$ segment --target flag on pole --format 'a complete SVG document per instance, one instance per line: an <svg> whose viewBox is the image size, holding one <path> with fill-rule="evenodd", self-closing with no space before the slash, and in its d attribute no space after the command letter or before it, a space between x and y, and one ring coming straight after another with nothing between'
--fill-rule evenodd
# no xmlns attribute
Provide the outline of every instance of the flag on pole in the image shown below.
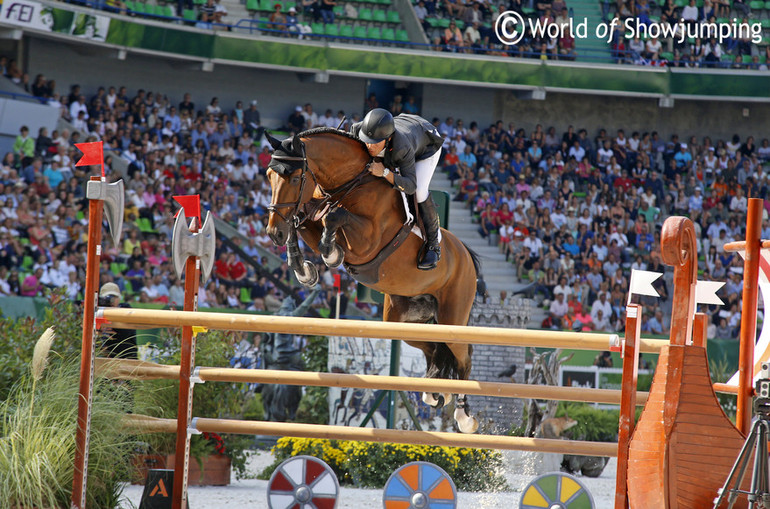
<svg viewBox="0 0 770 509"><path fill-rule="evenodd" d="M75 166L101 165L102 177L105 177L104 169L103 146L102 140L97 142L79 143L74 145L83 153L83 157L77 162Z"/></svg>
<svg viewBox="0 0 770 509"><path fill-rule="evenodd" d="M335 274L334 277L334 287L337 292L341 292L341 277L339 274Z"/></svg>
<svg viewBox="0 0 770 509"><path fill-rule="evenodd" d="M629 285L628 301L627 304L631 303L632 295L642 295L656 297L661 297L651 284L663 274L661 273L632 269Z"/></svg>
<svg viewBox="0 0 770 509"><path fill-rule="evenodd" d="M196 217L199 229L201 225L200 195L183 195L173 196L173 199L179 203L184 211L186 217L189 218ZM178 216L179 212L178 210L174 217Z"/></svg>
<svg viewBox="0 0 770 509"><path fill-rule="evenodd" d="M724 303L716 294L725 284L724 282L712 281L704 281L698 280L696 284L695 300L696 304L724 305Z"/></svg>

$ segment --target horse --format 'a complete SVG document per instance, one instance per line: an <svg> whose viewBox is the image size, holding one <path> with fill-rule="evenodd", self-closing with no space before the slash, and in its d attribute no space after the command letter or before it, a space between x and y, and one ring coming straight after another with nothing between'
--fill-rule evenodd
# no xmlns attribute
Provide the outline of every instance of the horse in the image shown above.
<svg viewBox="0 0 770 509"><path fill-rule="evenodd" d="M297 241L298 233L309 247L320 254L325 264L333 268L344 262L349 273L360 283L384 294L383 320L392 322L435 323L463 326L468 324L480 268L477 255L449 231L442 229L442 257L436 268L428 271L418 270L416 262L424 241L410 231L402 195L383 179L371 175L367 169L372 160L364 143L349 133L333 128L314 128L300 133L281 142L268 134L268 139L274 150L266 175L273 189L266 232L277 246L286 246L288 262L302 284L313 286L319 278L314 264L304 260ZM423 352L427 364L426 377L467 380L470 376L472 347L464 344L406 341ZM475 433L478 428L478 420L471 414L466 395L458 394L454 416L461 433ZM450 394L423 393L423 402L439 409L449 402Z"/></svg>

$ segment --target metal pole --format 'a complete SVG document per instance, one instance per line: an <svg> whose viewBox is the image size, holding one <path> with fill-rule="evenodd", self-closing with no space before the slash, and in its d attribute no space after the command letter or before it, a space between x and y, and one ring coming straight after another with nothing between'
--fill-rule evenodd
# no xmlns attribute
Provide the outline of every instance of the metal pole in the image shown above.
<svg viewBox="0 0 770 509"><path fill-rule="evenodd" d="M390 368L389 373L390 376L398 376L400 373L400 364L401 340L392 340L391 343ZM388 392L388 401L387 424L388 429L395 429L396 405L396 394L392 390Z"/></svg>

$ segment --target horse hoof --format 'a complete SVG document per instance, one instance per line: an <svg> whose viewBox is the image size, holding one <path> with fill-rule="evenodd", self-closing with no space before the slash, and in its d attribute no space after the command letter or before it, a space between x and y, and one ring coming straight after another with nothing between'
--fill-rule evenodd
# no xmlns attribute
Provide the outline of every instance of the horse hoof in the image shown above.
<svg viewBox="0 0 770 509"><path fill-rule="evenodd" d="M338 244L334 244L334 246L328 254L322 254L322 258L327 267L334 268L338 267L342 263L344 259L344 253L342 249Z"/></svg>
<svg viewBox="0 0 770 509"><path fill-rule="evenodd" d="M466 433L471 434L477 431L479 427L479 423L477 419L473 416L469 416L466 412L464 408L456 408L454 416L457 423L459 429L462 433Z"/></svg>
<svg viewBox="0 0 770 509"><path fill-rule="evenodd" d="M436 409L443 408L451 399L451 394L423 393L422 399L424 403Z"/></svg>
<svg viewBox="0 0 770 509"><path fill-rule="evenodd" d="M312 287L319 283L319 276L318 271L314 264L309 261L305 261L303 265L303 272L295 271L295 275L300 283L301 284L307 287Z"/></svg>

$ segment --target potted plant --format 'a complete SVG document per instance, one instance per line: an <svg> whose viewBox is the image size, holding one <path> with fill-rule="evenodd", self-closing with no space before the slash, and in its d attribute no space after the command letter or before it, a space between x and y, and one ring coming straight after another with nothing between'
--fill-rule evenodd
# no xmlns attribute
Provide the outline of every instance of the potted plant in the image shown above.
<svg viewBox="0 0 770 509"><path fill-rule="evenodd" d="M229 485L231 468L239 479L245 472L246 453L253 441L251 436L205 433L191 437L188 483L192 485ZM242 418L244 409L249 406L255 395L243 384L206 383L195 386L192 410L194 416L218 418ZM176 418L177 411L179 383L175 380L148 380L134 382L134 413L163 418ZM195 366L227 366L234 354L234 346L242 335L232 332L213 331L198 335L196 343ZM142 456L135 458L135 462L148 468L174 468L175 458L176 436L170 433L147 433L139 437L147 444ZM160 334L162 347L155 362L176 365L180 364L180 334L162 330ZM144 480L146 474L138 473L134 478ZM151 462L153 466L146 465L147 460Z"/></svg>

